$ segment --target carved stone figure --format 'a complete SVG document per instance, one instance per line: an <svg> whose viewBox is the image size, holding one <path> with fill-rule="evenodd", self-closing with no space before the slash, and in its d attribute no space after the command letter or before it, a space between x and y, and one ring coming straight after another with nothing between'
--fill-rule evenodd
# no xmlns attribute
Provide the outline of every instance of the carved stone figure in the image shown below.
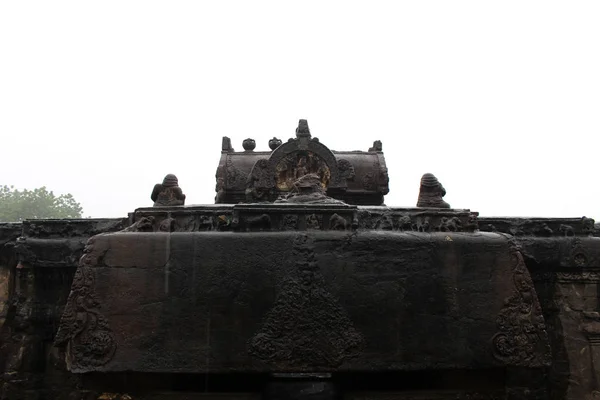
<svg viewBox="0 0 600 400"><path fill-rule="evenodd" d="M273 177L269 175L268 166L268 161L265 159L261 159L257 161L256 166L252 171L251 175L247 178L246 185L246 201L250 203L263 201L268 195L272 186Z"/></svg>
<svg viewBox="0 0 600 400"><path fill-rule="evenodd" d="M256 143L254 139L248 138L243 141L243 147L245 151L253 151L255 148L256 147Z"/></svg>
<svg viewBox="0 0 600 400"><path fill-rule="evenodd" d="M271 138L268 143L271 150L274 150L282 144L282 141L279 139L275 137Z"/></svg>
<svg viewBox="0 0 600 400"><path fill-rule="evenodd" d="M178 180L176 176L172 174L167 174L161 184L156 184L152 192L151 197L155 207L184 205L186 196L183 194L181 189L178 184Z"/></svg>
<svg viewBox="0 0 600 400"><path fill-rule="evenodd" d="M337 165L338 163L338 168L340 172L341 177L349 181L350 181L354 180L355 176L355 171L354 167L351 162L345 159L339 159Z"/></svg>
<svg viewBox="0 0 600 400"><path fill-rule="evenodd" d="M434 175L430 173L425 173L422 177L420 186L420 190L417 207L434 208L450 208L449 204L442 199L447 193L442 185Z"/></svg>
<svg viewBox="0 0 600 400"><path fill-rule="evenodd" d="M306 119L299 119L299 124L296 130L296 136L300 138L301 137L306 137L310 138L311 136L307 121Z"/></svg>
<svg viewBox="0 0 600 400"><path fill-rule="evenodd" d="M154 228L155 218L152 216L148 216L146 217L142 217L131 225L121 230L120 232L153 232Z"/></svg>
<svg viewBox="0 0 600 400"><path fill-rule="evenodd" d="M375 142L374 140L373 146L367 151L372 152L381 152L382 150L382 143L380 140L376 140Z"/></svg>
<svg viewBox="0 0 600 400"><path fill-rule="evenodd" d="M288 194L281 196L275 203L318 203L343 204L343 202L327 196L321 182L320 177L316 174L305 174L295 181L292 185L292 189Z"/></svg>
<svg viewBox="0 0 600 400"><path fill-rule="evenodd" d="M347 230L349 226L348 222L345 218L341 216L336 213L331 216L329 222L329 229L332 230Z"/></svg>
<svg viewBox="0 0 600 400"><path fill-rule="evenodd" d="M290 154L279 162L276 167L276 184L278 189L282 191L288 191L293 189L293 183L297 180L308 174L317 174L323 187L327 187L330 179L330 170L326 163L317 155L311 152L298 152Z"/></svg>

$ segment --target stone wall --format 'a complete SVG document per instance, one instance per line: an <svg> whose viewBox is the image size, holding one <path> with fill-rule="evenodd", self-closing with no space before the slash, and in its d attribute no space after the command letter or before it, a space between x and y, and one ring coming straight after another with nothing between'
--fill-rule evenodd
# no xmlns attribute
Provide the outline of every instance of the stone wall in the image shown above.
<svg viewBox="0 0 600 400"><path fill-rule="evenodd" d="M27 221L22 224L0 224L0 399L129 399L127 395L109 395L97 384L106 378L107 386L115 387L115 382L121 384L124 391L136 382L141 385L157 385L156 399L206 398L205 394L192 394L214 390L224 394L235 385L237 393L226 398L259 398L256 392L260 387L262 377L214 377L214 386L208 387L197 376L169 375L152 377L123 374L96 379L88 385L89 376L81 376L67 372L62 351L53 345L78 262L88 238L99 233L120 231L129 225L129 218L118 219L57 220ZM496 398L526 399L537 398L584 400L600 399L600 304L600 238L593 228L593 222L585 219L540 219L484 218L479 217L479 230L504 233L515 237L535 285L543 311L552 350L552 366L542 375L525 370L513 372L510 379L538 380L541 394L527 392L501 393ZM447 374L433 382L431 373L404 377L407 385L420 389L415 392L403 392L399 386L391 383L399 377L375 376L371 373L348 381L345 397L359 399L487 399L476 394L452 392L451 382L461 378ZM177 388L182 388L185 395L178 394ZM482 380L491 378L483 373Z"/></svg>
<svg viewBox="0 0 600 400"><path fill-rule="evenodd" d="M85 244L90 237L99 233L116 231L128 226L126 219L95 219L27 221L22 224L0 224L0 398L13 400L24 399L81 399L82 394L79 390L80 378L67 372L62 358L53 345L60 318L69 293L74 274Z"/></svg>

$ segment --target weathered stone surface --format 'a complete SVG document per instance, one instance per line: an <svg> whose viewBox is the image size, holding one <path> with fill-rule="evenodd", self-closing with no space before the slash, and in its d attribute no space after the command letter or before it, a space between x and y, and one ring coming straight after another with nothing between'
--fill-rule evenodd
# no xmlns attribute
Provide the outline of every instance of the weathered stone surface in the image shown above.
<svg viewBox="0 0 600 400"><path fill-rule="evenodd" d="M151 194L151 199L154 203L155 206L176 206L185 204L185 198L186 198L178 184L178 178L173 174L167 174L163 180L163 182L155 185Z"/></svg>
<svg viewBox="0 0 600 400"><path fill-rule="evenodd" d="M443 200L444 188L428 176L419 209L380 206L389 186L381 142L375 141L368 152L333 152L312 136L305 120L300 121L295 137L284 143L272 139L269 151L255 151L252 140L243 144L245 152L235 153L228 138L224 138L217 177L216 205L185 207L171 179L156 192L168 195L152 207L140 208L124 219L27 221L22 224L0 224L0 399L138 400L149 399L302 399L445 400L470 399L575 400L600 398L600 228L592 218L486 218L473 211L451 209ZM279 196L287 201L273 203Z"/></svg>
<svg viewBox="0 0 600 400"><path fill-rule="evenodd" d="M102 249L103 258L95 257L79 269L91 278L93 295L102 300L93 311L107 321L117 350L100 365L85 365L80 363L87 355L75 352L71 354L72 372L101 371L190 372L340 370L403 370L487 367L506 365L541 367L548 366L549 349L541 311L520 255L505 237L493 234L468 235L459 233L409 234L393 232L383 236L373 233L239 233L108 234L95 237L93 247ZM131 265L131 258L114 243L119 240L133 241L137 235L139 239L137 254L166 252L159 263ZM73 320L62 320L61 330L72 330ZM74 284L71 297L83 288Z"/></svg>
<svg viewBox="0 0 600 400"><path fill-rule="evenodd" d="M422 177L420 184L420 190L417 205L417 207L434 208L450 208L449 204L442 199L446 194L446 190L434 175L430 173L425 173Z"/></svg>
<svg viewBox="0 0 600 400"><path fill-rule="evenodd" d="M64 356L53 350L52 344L70 290L73 277L85 243L90 236L105 232L116 231L127 226L127 219L117 219L45 220L27 221L21 224L0 224L0 305L2 309L0 320L0 400L35 399L66 399L97 398L97 396L86 397L80 386L80 378L66 371Z"/></svg>
<svg viewBox="0 0 600 400"><path fill-rule="evenodd" d="M354 151L341 152L331 150L311 135L306 120L300 120L295 137L282 144L277 140L268 143L272 151L254 151L234 152L232 148L224 146L216 175L216 203L231 203L273 201L281 195L290 191L294 182L305 174L317 174L328 196L349 204L366 205L381 205L385 194L389 192L389 180L385 161L380 142L378 149L366 152Z"/></svg>

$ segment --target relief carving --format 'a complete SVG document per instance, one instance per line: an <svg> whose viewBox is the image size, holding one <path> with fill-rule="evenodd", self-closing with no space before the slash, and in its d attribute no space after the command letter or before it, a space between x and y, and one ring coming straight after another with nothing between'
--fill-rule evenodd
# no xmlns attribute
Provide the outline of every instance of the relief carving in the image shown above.
<svg viewBox="0 0 600 400"><path fill-rule="evenodd" d="M329 229L332 230L347 230L349 226L349 224L347 220L343 217L336 213L331 216L331 217L329 221Z"/></svg>
<svg viewBox="0 0 600 400"><path fill-rule="evenodd" d="M513 248L512 254L514 266L513 271L513 280L514 288L512 296L506 299L505 303L496 320L499 332L492 337L493 355L499 360L514 366L527 366L533 364L536 360L545 363L549 363L550 350L544 321L541 308L537 301L537 297L522 256L518 249ZM538 360L540 353L544 355L543 359Z"/></svg>
<svg viewBox="0 0 600 400"><path fill-rule="evenodd" d="M355 176L355 171L354 167L351 162L345 159L339 159L337 163L340 176L343 179L351 181L354 180Z"/></svg>
<svg viewBox="0 0 600 400"><path fill-rule="evenodd" d="M441 232L458 232L462 230L462 224L459 218L457 217L448 218L446 217L442 217L441 220L440 224L437 229Z"/></svg>
<svg viewBox="0 0 600 400"><path fill-rule="evenodd" d="M377 221L376 225L376 229L385 230L392 230L394 229L394 225L393 220L391 215L387 214L381 216L381 218Z"/></svg>
<svg viewBox="0 0 600 400"><path fill-rule="evenodd" d="M593 233L594 233L595 227L595 220L584 216L581 220L582 224L582 230L584 234L588 234L589 235Z"/></svg>
<svg viewBox="0 0 600 400"><path fill-rule="evenodd" d="M282 230L297 230L298 220L298 215L288 214L284 215L282 223Z"/></svg>
<svg viewBox="0 0 600 400"><path fill-rule="evenodd" d="M269 171L267 159L261 159L256 162L256 164L246 182L246 201L251 203L257 201L267 200L273 185L273 178Z"/></svg>
<svg viewBox="0 0 600 400"><path fill-rule="evenodd" d="M159 227L159 231L162 232L174 232L176 229L176 220L173 218L169 217L165 219L160 222Z"/></svg>
<svg viewBox="0 0 600 400"><path fill-rule="evenodd" d="M227 186L231 188L243 188L246 182L246 175L233 165L232 158L228 156L226 162L226 167L225 165L226 173L226 178Z"/></svg>
<svg viewBox="0 0 600 400"><path fill-rule="evenodd" d="M374 173L372 172L368 172L368 173L364 175L362 182L363 183L363 187L365 190L372 191L376 189L377 187L377 181Z"/></svg>
<svg viewBox="0 0 600 400"><path fill-rule="evenodd" d="M328 187L331 175L330 169L322 158L313 152L307 151L297 151L289 154L280 161L275 167L276 175L276 184L278 191L287 192L292 190L294 186L294 182L306 175L313 174L318 175L321 186L325 189Z"/></svg>
<svg viewBox="0 0 600 400"><path fill-rule="evenodd" d="M561 224L559 227L559 232L564 236L570 237L574 236L574 231L572 226L564 224Z"/></svg>
<svg viewBox="0 0 600 400"><path fill-rule="evenodd" d="M313 240L307 235L300 235L294 240L293 255L295 266L293 273L281 284L281 290L272 309L268 313L260 330L248 343L250 354L268 364L282 370L293 370L309 368L325 368L338 367L348 359L359 355L364 341L362 335L357 331L347 314L338 301L329 291L319 268L315 253Z"/></svg>
<svg viewBox="0 0 600 400"><path fill-rule="evenodd" d="M94 236L88 242L78 268L75 274L72 286L54 344L59 347L66 347L66 359L67 365L71 371L84 370L99 367L109 362L113 357L117 347L114 337L107 320L101 313L101 304L94 292L94 272L90 266L95 266L102 255L94 252Z"/></svg>
<svg viewBox="0 0 600 400"><path fill-rule="evenodd" d="M118 232L153 232L154 228L155 218L152 216L144 216L138 220L128 227Z"/></svg>
<svg viewBox="0 0 600 400"><path fill-rule="evenodd" d="M588 266L589 257L585 248L582 243L581 238L574 238L571 245L571 257L572 265L576 267L581 268Z"/></svg>
<svg viewBox="0 0 600 400"><path fill-rule="evenodd" d="M271 217L267 214L263 214L261 215L247 218L246 223L247 228L251 230L270 230L271 226Z"/></svg>
<svg viewBox="0 0 600 400"><path fill-rule="evenodd" d="M321 216L317 216L316 214L306 215L306 226L307 230L320 230L321 226Z"/></svg>
<svg viewBox="0 0 600 400"><path fill-rule="evenodd" d="M559 282L566 283L576 282L587 283L600 283L600 272L594 271L583 271L579 272L557 272L556 277Z"/></svg>

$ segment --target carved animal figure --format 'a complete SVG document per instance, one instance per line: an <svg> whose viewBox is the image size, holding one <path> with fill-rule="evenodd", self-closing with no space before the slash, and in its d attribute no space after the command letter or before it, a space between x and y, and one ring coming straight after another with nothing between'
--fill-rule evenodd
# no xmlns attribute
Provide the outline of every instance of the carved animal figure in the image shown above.
<svg viewBox="0 0 600 400"><path fill-rule="evenodd" d="M146 217L142 217L137 221L130 226L120 231L121 232L154 232L154 224L155 220L153 216L148 216Z"/></svg>
<svg viewBox="0 0 600 400"><path fill-rule="evenodd" d="M247 228L253 230L269 230L271 226L271 220L270 216L266 214L263 214L259 216L251 217L246 220Z"/></svg>
<svg viewBox="0 0 600 400"><path fill-rule="evenodd" d="M430 173L425 173L422 177L420 185L420 190L417 207L434 208L450 208L449 204L442 199L446 194L446 190L434 175Z"/></svg>
<svg viewBox="0 0 600 400"><path fill-rule="evenodd" d="M329 223L330 223L330 229L333 230L345 230L347 229L349 224L348 224L347 220L336 213L331 216Z"/></svg>
<svg viewBox="0 0 600 400"><path fill-rule="evenodd" d="M172 174L167 174L161 184L156 184L152 192L151 197L155 207L164 206L169 206L184 205L186 196L183 194L181 189L178 185L178 180L176 176Z"/></svg>

